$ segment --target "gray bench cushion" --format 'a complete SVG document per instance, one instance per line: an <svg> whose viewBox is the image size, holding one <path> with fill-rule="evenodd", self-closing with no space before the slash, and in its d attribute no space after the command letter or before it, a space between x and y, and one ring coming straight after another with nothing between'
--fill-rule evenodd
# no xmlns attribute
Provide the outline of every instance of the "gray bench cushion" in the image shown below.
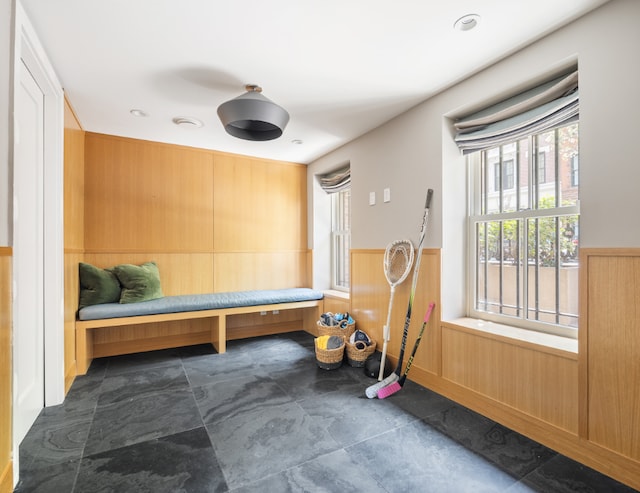
<svg viewBox="0 0 640 493"><path fill-rule="evenodd" d="M167 296L162 298L130 304L109 303L87 306L79 310L78 316L79 320L91 320L171 313L238 307L263 305L323 299L323 292L307 288L290 288L292 289L264 290L187 295Z"/></svg>

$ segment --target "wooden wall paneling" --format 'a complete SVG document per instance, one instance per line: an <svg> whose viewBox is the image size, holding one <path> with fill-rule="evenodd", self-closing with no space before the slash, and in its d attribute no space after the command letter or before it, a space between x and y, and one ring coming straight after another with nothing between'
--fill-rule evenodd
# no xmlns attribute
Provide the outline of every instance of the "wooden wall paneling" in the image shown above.
<svg viewBox="0 0 640 493"><path fill-rule="evenodd" d="M260 217L260 212L267 206L263 203L259 210L255 210L254 199L251 195L252 183L252 170L246 158L224 154L214 156L214 207L215 211L214 222L214 249L219 252L227 252L240 250L250 250L255 240L252 234L256 236L263 233L253 226L253 220Z"/></svg>
<svg viewBox="0 0 640 493"><path fill-rule="evenodd" d="M231 340L275 334L287 332L303 330L304 309L296 310L283 310L276 314L270 311L263 314L259 313L243 314L232 315L228 316L226 321L227 333L227 339Z"/></svg>
<svg viewBox="0 0 640 493"><path fill-rule="evenodd" d="M85 204L84 261L100 267L108 267L122 263L138 264L152 260L158 263L164 295L171 295L254 289L271 289L310 285L310 253L307 247L306 202L306 166L290 163L275 162L182 147L97 134L87 133L85 139ZM209 341L213 329L207 321L148 324L142 327L124 326L114 330L90 331L86 336L93 339L95 357L125 350L146 350L173 344ZM308 313L304 312L295 320L284 319L261 325L263 331L306 326ZM232 327L236 335L247 332L246 326ZM72 270L76 276L77 265Z"/></svg>
<svg viewBox="0 0 640 493"><path fill-rule="evenodd" d="M384 274L383 265L384 250L360 250L352 249L350 257L351 281L351 287L350 291L352 315L356 321L357 327L366 332L377 341L382 341L383 331L383 326L386 321L390 290ZM399 297L404 285L400 285L395 291L393 313L396 314L401 311ZM406 304L404 308L406 314Z"/></svg>
<svg viewBox="0 0 640 493"><path fill-rule="evenodd" d="M104 328L91 331L93 338L93 357L102 357L128 353L132 353L199 344L211 343L211 319L190 319L177 321Z"/></svg>
<svg viewBox="0 0 640 493"><path fill-rule="evenodd" d="M307 251L305 269L305 274L304 287L313 287L313 251L310 249Z"/></svg>
<svg viewBox="0 0 640 493"><path fill-rule="evenodd" d="M270 233L274 242L274 248L287 250L291 249L306 250L307 244L307 171L306 166L286 163L279 164L259 162L255 165L267 170L266 182L268 185L264 191L265 209L270 212L270 218L272 223Z"/></svg>
<svg viewBox="0 0 640 493"><path fill-rule="evenodd" d="M284 250L307 250L306 179L306 166L290 163L270 162L234 155L216 153L214 165L214 204L215 214L214 219L215 251L219 253Z"/></svg>
<svg viewBox="0 0 640 493"><path fill-rule="evenodd" d="M75 346L76 341L75 330L75 322L77 315L80 285L79 280L78 264L83 260L83 253L65 253L64 256L64 364L65 384L65 392L68 391L77 373L76 353Z"/></svg>
<svg viewBox="0 0 640 493"><path fill-rule="evenodd" d="M69 103L65 97L64 146L64 246L66 251L73 250L81 251L84 247L84 165L85 133L82 129Z"/></svg>
<svg viewBox="0 0 640 493"><path fill-rule="evenodd" d="M639 315L636 307L638 298L640 249L611 252L582 250L580 278L580 335L578 356L571 349L563 350L459 326L452 322L439 322L441 329L430 333L436 338L427 344L427 350L443 354L439 371L436 362L440 354L418 357L410 375L411 379L553 449L640 490L640 462L635 458L638 426L638 357ZM383 250L351 250L352 278L351 299L352 311L360 327L380 338L387 308L389 289L382 268ZM409 291L408 280L399 288L394 309L394 321L389 359L394 363L401 330ZM592 265L589 255L626 257L619 266L609 259ZM428 250L422 260L423 266L433 264L432 269L439 287L439 259L427 260ZM621 409L609 414L607 408L595 409L601 402L612 408L621 403ZM628 345L623 351L611 348L611 344ZM597 335L594 342L592 334L603 325L606 329ZM579 387L578 382L588 382L588 388ZM589 428L582 434L583 419ZM427 281L421 271L420 284ZM417 329L412 326L411 343ZM610 366L619 353L622 358ZM596 443L590 439L593 435L601 441ZM600 320L593 317L598 309ZM606 298L601 291L610 292Z"/></svg>
<svg viewBox="0 0 640 493"><path fill-rule="evenodd" d="M283 310L276 314L272 311L268 311L263 314L261 313L254 313L230 315L227 318L227 332L228 336L234 329L255 325L256 326L260 325L285 324L291 322L298 322L302 321L302 309L291 309L289 310Z"/></svg>
<svg viewBox="0 0 640 493"><path fill-rule="evenodd" d="M380 349L383 339L383 327L386 322L390 292L390 288L385 276L383 266L384 250L352 250L351 261L352 284L351 291L351 311L358 327L364 330L378 342ZM440 251L436 249L423 249L417 288L412 310L412 316L407 343L407 354L411 351L423 322L424 316L430 302L434 301L436 305L413 363L415 367L421 368L435 374L440 373L440 273ZM396 358L399 354L412 280L413 271L395 291L391 327L391 336L388 346L388 353L392 359Z"/></svg>
<svg viewBox="0 0 640 493"><path fill-rule="evenodd" d="M13 490L12 448L12 395L11 391L12 385L11 338L12 322L11 316L12 254L11 248L5 247L0 247L0 492L5 493Z"/></svg>
<svg viewBox="0 0 640 493"><path fill-rule="evenodd" d="M306 265L306 251L276 251L274 252L254 252L216 253L214 259L214 287L216 292L234 291L260 289L274 289L298 287L308 287Z"/></svg>
<svg viewBox="0 0 640 493"><path fill-rule="evenodd" d="M340 313L351 312L351 303L349 298L346 298L334 296L325 293L324 300L324 312ZM360 328L357 324L358 330Z"/></svg>
<svg viewBox="0 0 640 493"><path fill-rule="evenodd" d="M209 253L150 253L146 254L138 253L93 253L87 252L84 257L84 261L98 267L105 268L120 264L127 263L138 265L148 261L155 261L159 268L161 284L164 295L197 294L214 292L213 275L213 254Z"/></svg>
<svg viewBox="0 0 640 493"><path fill-rule="evenodd" d="M587 313L587 359L583 371L587 372L588 392L586 396L588 404L588 439L592 442L619 453L636 461L640 461L640 264L640 249L614 249L600 250L594 249L582 251L581 264L585 266L587 287L585 300Z"/></svg>
<svg viewBox="0 0 640 493"><path fill-rule="evenodd" d="M85 249L95 252L211 252L213 248L213 152L165 144L87 133L85 145Z"/></svg>
<svg viewBox="0 0 640 493"><path fill-rule="evenodd" d="M101 357L117 354L147 351L156 349L211 342L212 320L206 319L123 326L122 327L88 331L87 337L93 337L94 357ZM159 268L161 284L164 295L197 294L213 292L213 253L153 253L149 254L135 253L85 253L83 261L102 268L106 268L123 263L138 265L148 261L155 261ZM77 278L78 266L76 262L72 268ZM77 295L75 303L77 307Z"/></svg>
<svg viewBox="0 0 640 493"><path fill-rule="evenodd" d="M450 324L444 324L442 339L443 378L526 413L577 435L578 425L577 355L554 350L548 353L539 348L530 347L515 340L509 341L491 337L485 337L481 332L466 329Z"/></svg>
<svg viewBox="0 0 640 493"><path fill-rule="evenodd" d="M68 391L77 373L75 342L75 322L79 292L79 282L77 264L81 261L84 248L84 180L85 134L68 100L65 97L64 120L64 294L64 366L65 392Z"/></svg>

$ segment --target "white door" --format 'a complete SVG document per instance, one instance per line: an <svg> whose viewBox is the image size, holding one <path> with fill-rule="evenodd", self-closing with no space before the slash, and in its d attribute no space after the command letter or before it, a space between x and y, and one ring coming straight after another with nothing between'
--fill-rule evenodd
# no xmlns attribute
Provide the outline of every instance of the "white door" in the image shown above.
<svg viewBox="0 0 640 493"><path fill-rule="evenodd" d="M19 83L16 88L14 172L14 240L13 245L15 282L14 287L13 333L14 397L13 417L14 421L14 444L20 443L44 406L44 297L43 293L44 279L44 220L43 189L44 153L44 94L24 64L20 63Z"/></svg>

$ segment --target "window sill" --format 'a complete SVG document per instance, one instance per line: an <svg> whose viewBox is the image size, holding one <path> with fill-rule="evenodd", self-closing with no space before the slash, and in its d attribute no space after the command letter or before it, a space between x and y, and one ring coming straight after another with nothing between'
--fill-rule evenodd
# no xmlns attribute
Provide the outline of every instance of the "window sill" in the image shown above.
<svg viewBox="0 0 640 493"><path fill-rule="evenodd" d="M350 298L350 294L351 293L342 291L336 290L324 290L323 293L325 297L337 298L340 299L349 300Z"/></svg>
<svg viewBox="0 0 640 493"><path fill-rule="evenodd" d="M465 317L442 322L443 326L455 330L459 330L477 335L543 352L559 355L567 358L577 360L578 350L578 340L574 339L520 328L478 319Z"/></svg>

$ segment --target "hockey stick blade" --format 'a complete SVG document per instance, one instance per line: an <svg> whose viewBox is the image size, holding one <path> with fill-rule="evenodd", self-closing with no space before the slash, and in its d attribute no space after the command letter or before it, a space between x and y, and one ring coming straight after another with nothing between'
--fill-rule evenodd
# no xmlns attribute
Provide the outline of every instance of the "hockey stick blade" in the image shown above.
<svg viewBox="0 0 640 493"><path fill-rule="evenodd" d="M379 399L383 399L396 393L401 389L405 382L417 350L420 344L423 334L428 323L432 312L435 306L435 302L431 302L425 315L421 329L417 338L415 344L408 362L405 371L399 380L379 390L377 395Z"/></svg>
<svg viewBox="0 0 640 493"><path fill-rule="evenodd" d="M365 391L366 396L370 399L376 398L379 390L394 382L396 382L399 378L398 374L394 372L387 377L383 380L372 385L368 387Z"/></svg>
<svg viewBox="0 0 640 493"><path fill-rule="evenodd" d="M394 394L402 389L402 387L398 381L396 381L382 388L378 391L377 396L380 400L390 396Z"/></svg>

